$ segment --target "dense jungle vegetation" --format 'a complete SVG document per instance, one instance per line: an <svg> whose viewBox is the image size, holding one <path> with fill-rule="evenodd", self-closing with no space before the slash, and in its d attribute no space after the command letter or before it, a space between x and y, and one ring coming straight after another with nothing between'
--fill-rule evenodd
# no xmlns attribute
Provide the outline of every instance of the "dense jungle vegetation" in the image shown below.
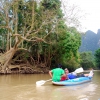
<svg viewBox="0 0 100 100"><path fill-rule="evenodd" d="M75 21L79 20L74 16L70 15L69 17L64 18L64 14L61 8L61 1L59 0L42 0L38 2L34 0L0 0L0 6L1 4L0 11L0 52L1 50L0 57L0 73L47 73L49 69L55 68L59 63L63 65L63 68L67 67L69 70L73 70L81 66L86 69L88 69L92 67L95 68L94 60L91 54L92 53L79 53L78 51L81 44L81 34L77 30L75 27L68 27L66 23L64 22L69 19L70 17L72 21L77 27L77 22L75 23ZM72 7L72 12L74 11Z"/></svg>

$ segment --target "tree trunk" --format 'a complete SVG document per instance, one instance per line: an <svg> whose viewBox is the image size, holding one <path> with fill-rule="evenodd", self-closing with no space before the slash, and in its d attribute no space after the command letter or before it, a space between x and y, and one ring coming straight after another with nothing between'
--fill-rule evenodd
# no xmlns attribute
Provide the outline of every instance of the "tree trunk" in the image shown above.
<svg viewBox="0 0 100 100"><path fill-rule="evenodd" d="M6 73L7 68L9 65L13 57L17 50L16 48L11 48L10 50L3 55L2 56L0 60L0 61L2 65L2 71L0 72L5 73Z"/></svg>

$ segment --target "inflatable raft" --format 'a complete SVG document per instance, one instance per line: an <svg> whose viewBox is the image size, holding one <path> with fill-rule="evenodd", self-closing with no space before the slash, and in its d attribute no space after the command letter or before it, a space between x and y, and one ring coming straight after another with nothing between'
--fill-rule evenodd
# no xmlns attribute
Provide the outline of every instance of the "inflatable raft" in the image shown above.
<svg viewBox="0 0 100 100"><path fill-rule="evenodd" d="M57 82L52 81L53 86L54 85L65 86L69 86L82 84L88 82L90 82L92 79L92 77L81 77L73 79L63 81Z"/></svg>

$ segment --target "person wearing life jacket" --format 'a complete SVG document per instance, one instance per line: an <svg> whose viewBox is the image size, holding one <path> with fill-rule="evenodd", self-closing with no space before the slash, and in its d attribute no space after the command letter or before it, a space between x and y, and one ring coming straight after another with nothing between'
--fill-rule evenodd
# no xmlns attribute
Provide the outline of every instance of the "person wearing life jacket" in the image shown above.
<svg viewBox="0 0 100 100"><path fill-rule="evenodd" d="M69 73L69 71L66 67L65 69L65 73L68 78L69 79L73 79L77 77L77 74L74 72Z"/></svg>
<svg viewBox="0 0 100 100"><path fill-rule="evenodd" d="M93 70L92 68L88 74L82 74L84 73L78 74L74 72L69 73L69 71L66 67L65 69L65 73L67 78L65 79L74 79L80 77L93 77L94 72L93 74Z"/></svg>

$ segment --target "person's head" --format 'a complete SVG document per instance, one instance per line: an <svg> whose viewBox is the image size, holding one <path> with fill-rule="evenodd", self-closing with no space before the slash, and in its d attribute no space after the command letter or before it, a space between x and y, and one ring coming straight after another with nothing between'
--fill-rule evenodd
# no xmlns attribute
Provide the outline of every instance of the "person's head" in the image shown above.
<svg viewBox="0 0 100 100"><path fill-rule="evenodd" d="M68 74L69 72L69 71L66 67L65 69L65 74Z"/></svg>
<svg viewBox="0 0 100 100"><path fill-rule="evenodd" d="M58 64L58 68L62 68L62 65L60 64Z"/></svg>

